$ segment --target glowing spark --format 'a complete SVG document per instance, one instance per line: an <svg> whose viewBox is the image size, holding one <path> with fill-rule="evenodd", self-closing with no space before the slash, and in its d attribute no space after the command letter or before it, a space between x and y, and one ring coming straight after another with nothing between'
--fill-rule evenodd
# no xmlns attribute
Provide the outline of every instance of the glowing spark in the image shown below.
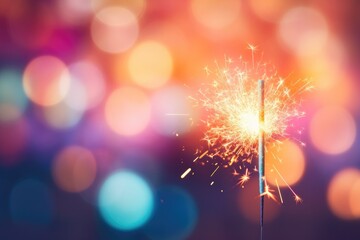
<svg viewBox="0 0 360 240"><path fill-rule="evenodd" d="M251 50L252 56L252 60L253 68L255 66L254 53L257 49L257 47L251 44L248 44L248 49Z"/></svg>
<svg viewBox="0 0 360 240"><path fill-rule="evenodd" d="M257 46L250 44L248 44L248 49L250 49L252 51L256 51L257 50Z"/></svg>
<svg viewBox="0 0 360 240"><path fill-rule="evenodd" d="M262 196L266 196L270 199L271 199L276 202L278 202L275 196L272 192L274 191L270 189L269 184L268 186L265 180L265 185L266 183L264 193L260 195L260 197Z"/></svg>
<svg viewBox="0 0 360 240"><path fill-rule="evenodd" d="M237 162L236 156L234 155L231 159L229 165L231 166L233 163Z"/></svg>
<svg viewBox="0 0 360 240"><path fill-rule="evenodd" d="M236 170L235 168L232 174L234 176L238 176L239 174Z"/></svg>
<svg viewBox="0 0 360 240"><path fill-rule="evenodd" d="M296 204L297 203L302 202L302 200L295 192L291 187L280 173L276 167L275 166L274 164L273 167L274 169L282 180L287 186L293 194L295 199Z"/></svg>
<svg viewBox="0 0 360 240"><path fill-rule="evenodd" d="M208 150L206 151L199 156L199 159L203 158L208 152Z"/></svg>
<svg viewBox="0 0 360 240"><path fill-rule="evenodd" d="M248 170L248 168L247 168L244 174L241 176L239 182L238 180L238 185L244 185L250 178L250 174Z"/></svg>
<svg viewBox="0 0 360 240"><path fill-rule="evenodd" d="M207 67L205 67L204 70L208 76L209 75L210 75L211 72L209 68Z"/></svg>
<svg viewBox="0 0 360 240"><path fill-rule="evenodd" d="M219 168L221 166L217 166L217 167L212 173L210 176L211 177L214 175Z"/></svg>
<svg viewBox="0 0 360 240"><path fill-rule="evenodd" d="M281 192L277 179L275 179L277 188L278 190L279 195L281 203L283 203L283 200Z"/></svg>
<svg viewBox="0 0 360 240"><path fill-rule="evenodd" d="M301 203L303 200L297 195L295 195L294 197L295 199L296 204L297 203Z"/></svg>
<svg viewBox="0 0 360 240"><path fill-rule="evenodd" d="M183 179L190 173L191 169L192 168L188 168L181 176L181 179Z"/></svg>

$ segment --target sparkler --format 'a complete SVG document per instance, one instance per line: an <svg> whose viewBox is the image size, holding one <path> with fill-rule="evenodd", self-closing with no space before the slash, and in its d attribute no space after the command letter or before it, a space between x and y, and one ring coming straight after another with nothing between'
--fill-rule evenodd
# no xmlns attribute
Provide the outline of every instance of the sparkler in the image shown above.
<svg viewBox="0 0 360 240"><path fill-rule="evenodd" d="M259 113L259 132L258 153L258 158L259 178L259 182L260 204L260 221L261 235L261 239L263 239L263 224L264 206L265 178L265 173L264 168L265 164L264 147L264 127L263 129L264 123L264 82L263 80L259 80Z"/></svg>
<svg viewBox="0 0 360 240"><path fill-rule="evenodd" d="M211 159L215 161L215 168L211 175L212 176L217 172L220 166L225 168L234 167L233 176L239 176L238 184L243 186L250 178L252 166L254 172L258 171L259 177L260 207L260 223L262 236L264 209L264 196L277 201L266 181L264 168L265 164L265 150L267 145L271 144L275 145L280 141L290 137L291 128L297 132L296 126L292 124L292 120L303 117L306 113L299 110L300 102L299 98L305 92L309 91L313 88L310 82L305 79L301 79L293 82L279 76L274 68L268 64L254 61L254 55L255 47L250 46L252 53L252 60L250 64L242 59L232 68L233 60L227 58L225 67L221 68L217 65L217 70L213 72L208 68L204 68L208 75L216 75L211 83L203 85L196 96L191 97L194 105L205 110L206 115L202 120L205 129L203 140L207 146L196 151L197 156L192 162L207 161ZM302 200L289 186L279 172L275 169L281 180L284 181L294 195L296 201ZM256 155L258 159L258 169L251 164ZM182 176L183 179L191 170L187 169ZM278 185L279 195L282 203L282 197ZM239 174L244 169L244 174ZM213 180L210 185L214 184Z"/></svg>

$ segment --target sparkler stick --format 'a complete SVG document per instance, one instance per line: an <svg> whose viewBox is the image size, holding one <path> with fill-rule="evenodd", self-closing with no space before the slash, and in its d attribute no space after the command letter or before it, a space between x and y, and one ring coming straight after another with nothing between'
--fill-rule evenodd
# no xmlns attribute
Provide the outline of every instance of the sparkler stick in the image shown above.
<svg viewBox="0 0 360 240"><path fill-rule="evenodd" d="M260 217L261 239L263 239L263 228L264 208L264 199L265 185L264 187L265 181L265 174L264 167L265 163L264 148L264 80L259 80L258 82L259 98L259 129L258 150L258 165L259 181L260 203Z"/></svg>
<svg viewBox="0 0 360 240"><path fill-rule="evenodd" d="M270 145L278 143L284 139L292 138L304 144L291 135L289 130L297 130L297 126L291 123L293 119L298 119L305 116L305 112L299 110L302 94L311 90L313 87L307 79L301 79L293 82L279 76L273 66L262 62L256 62L254 58L255 47L250 45L252 53L252 65L242 59L232 68L232 59L226 59L226 67L219 67L213 72L206 67L207 74L214 74L215 78L211 83L203 85L195 96L188 98L193 102L195 107L200 107L206 110L206 115L200 122L204 129L202 141L207 145L196 149L194 163L203 165L210 163L217 168L210 174L211 178L220 168L234 168L233 174L238 180L237 184L243 188L253 172L258 171L260 199L260 236L263 240L264 214L264 202L265 196L272 200L277 201L272 189L266 182L265 173L265 133L266 135L266 143ZM285 180L275 166L271 166L285 184ZM294 195L296 202L300 202L301 198L287 185ZM266 122L264 112L265 92L265 80L266 82ZM188 168L180 177L185 178L192 169ZM253 167L253 161L258 158L258 165ZM283 202L279 186L278 191L281 202ZM303 131L297 131L299 135ZM242 170L246 171L243 175ZM214 184L213 180L210 185Z"/></svg>

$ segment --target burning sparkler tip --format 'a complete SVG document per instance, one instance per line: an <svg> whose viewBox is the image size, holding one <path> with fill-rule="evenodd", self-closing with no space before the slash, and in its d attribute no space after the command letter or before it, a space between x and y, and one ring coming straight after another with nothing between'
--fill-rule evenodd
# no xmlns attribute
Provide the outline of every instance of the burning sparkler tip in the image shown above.
<svg viewBox="0 0 360 240"><path fill-rule="evenodd" d="M302 203L303 201L304 200L297 195L295 195L294 198L296 203Z"/></svg>

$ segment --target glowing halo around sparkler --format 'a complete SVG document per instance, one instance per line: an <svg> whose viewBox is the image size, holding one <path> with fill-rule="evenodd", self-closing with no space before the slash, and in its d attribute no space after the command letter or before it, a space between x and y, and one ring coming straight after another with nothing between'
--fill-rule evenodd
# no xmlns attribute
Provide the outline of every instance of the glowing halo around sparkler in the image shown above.
<svg viewBox="0 0 360 240"><path fill-rule="evenodd" d="M271 146L290 138L294 138L304 146L305 144L289 133L295 132L301 135L302 131L292 121L305 116L305 112L300 110L301 96L313 88L310 81L302 79L294 81L279 76L275 68L269 64L262 62L256 62L252 53L252 61L248 62L242 59L234 60L227 58L224 67L217 65L215 71L205 68L206 74L212 78L211 82L203 85L195 96L190 97L196 107L200 108L206 113L201 122L202 127L204 128L202 141L206 143L206 147L200 148L195 152L197 156L193 162L214 162L215 170L211 176L221 167L234 167L233 175L239 177L238 184L243 185L250 179L251 171L258 171L252 160L258 155L259 119L258 80L262 79L265 83L264 95L265 119L262 127L265 134L265 146ZM297 202L302 200L290 187L274 165L273 170L278 176L278 180L284 183L292 192ZM265 180L265 195L277 201L275 196L270 189ZM184 179L193 169L189 168L180 176ZM255 47L249 45L250 49L254 53ZM281 193L278 186L280 200L282 201Z"/></svg>

